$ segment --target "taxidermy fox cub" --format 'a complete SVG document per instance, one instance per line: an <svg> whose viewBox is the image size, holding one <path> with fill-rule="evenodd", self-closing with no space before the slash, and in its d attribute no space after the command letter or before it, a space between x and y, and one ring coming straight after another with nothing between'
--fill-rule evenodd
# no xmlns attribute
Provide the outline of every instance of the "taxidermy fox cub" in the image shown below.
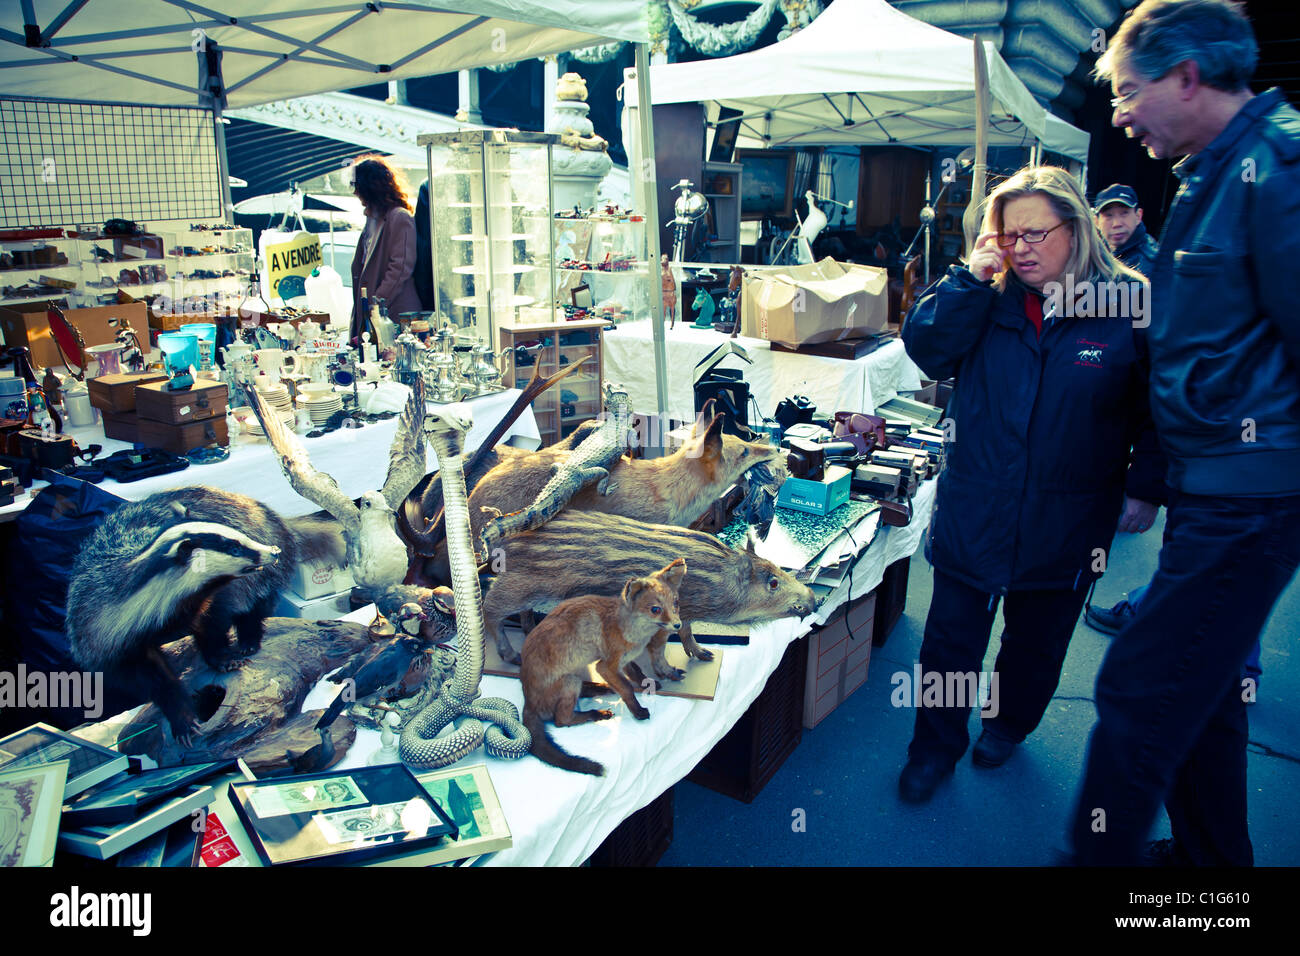
<svg viewBox="0 0 1300 956"><path fill-rule="evenodd" d="M532 735L532 752L545 762L564 769L596 775L605 773L602 764L566 753L547 735L543 722L550 719L559 727L612 718L609 710L577 710L578 699L582 692L586 667L595 659L597 673L616 691L638 720L648 719L649 711L640 704L622 668L641 654L653 636L662 629L680 630L677 591L687 570L684 559L679 558L649 577L629 579L619 598L587 596L562 601L528 636L523 647L520 675L524 693L523 722Z"/></svg>

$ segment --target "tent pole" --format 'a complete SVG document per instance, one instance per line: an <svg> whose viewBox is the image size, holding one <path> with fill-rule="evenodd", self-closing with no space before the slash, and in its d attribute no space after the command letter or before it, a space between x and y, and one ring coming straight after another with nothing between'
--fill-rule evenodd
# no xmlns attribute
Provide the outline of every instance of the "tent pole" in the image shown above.
<svg viewBox="0 0 1300 956"><path fill-rule="evenodd" d="M222 107L218 104L213 107L215 138L221 194L221 222L225 223L228 217L233 216L233 204L230 183L230 177L225 130L225 122L222 115Z"/></svg>
<svg viewBox="0 0 1300 956"><path fill-rule="evenodd" d="M637 207L645 214L646 246L649 274L652 279L659 274L660 249L659 216L652 105L649 83L649 49L647 44L639 43L635 47L636 110L636 157L628 160L637 164L632 167L633 181L639 184L641 192ZM662 429L668 416L667 369L662 290L658 282L651 281L650 310L652 327L657 406L656 415Z"/></svg>
<svg viewBox="0 0 1300 956"><path fill-rule="evenodd" d="M963 216L963 227L967 259L973 254L980 227L980 213L986 194L988 135L990 120L990 97L985 48L980 36L976 34L973 39L975 94L975 152L970 199Z"/></svg>

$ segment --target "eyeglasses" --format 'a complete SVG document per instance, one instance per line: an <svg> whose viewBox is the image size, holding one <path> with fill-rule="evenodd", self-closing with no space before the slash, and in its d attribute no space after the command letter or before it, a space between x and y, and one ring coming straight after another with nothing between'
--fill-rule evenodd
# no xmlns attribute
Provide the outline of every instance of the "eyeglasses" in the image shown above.
<svg viewBox="0 0 1300 956"><path fill-rule="evenodd" d="M1021 239L1030 244L1037 244L1043 242L1049 234L1067 223L1070 220L1064 220L1048 230L1033 230L1018 234L999 234L996 241L999 247L1012 248L1016 246L1017 242Z"/></svg>
<svg viewBox="0 0 1300 956"><path fill-rule="evenodd" d="M1113 111L1123 107L1150 84L1143 84L1120 96L1110 99L1110 106Z"/></svg>

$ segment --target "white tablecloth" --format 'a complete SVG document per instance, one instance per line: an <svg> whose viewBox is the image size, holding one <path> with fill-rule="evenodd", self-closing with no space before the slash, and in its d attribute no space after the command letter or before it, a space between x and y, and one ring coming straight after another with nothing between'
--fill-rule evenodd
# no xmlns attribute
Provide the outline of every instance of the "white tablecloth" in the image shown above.
<svg viewBox="0 0 1300 956"><path fill-rule="evenodd" d="M901 341L893 340L862 359L848 360L773 351L768 341L741 336L736 339L754 361L751 365L732 355L720 367L741 369L762 414L770 417L781 400L797 394L808 396L823 416L839 411L869 412L901 392L921 389L921 371L907 355ZM614 331L603 332L604 381L622 384L628 389L635 411L654 415L657 403L651 322L643 321L622 324ZM668 408L663 410L670 418L685 421L694 419L693 382L696 364L728 339L723 334L678 323L677 328L665 330L667 364Z"/></svg>
<svg viewBox="0 0 1300 956"><path fill-rule="evenodd" d="M513 848L487 856L485 866L575 866L587 859L621 822L685 777L749 708L781 661L788 644L809 631L847 598L848 578L820 607L817 614L803 620L785 619L753 629L750 645L720 647L723 659L714 701L638 695L652 715L647 721L636 721L617 697L602 698L601 706L612 710L616 718L551 732L567 751L604 763L607 775L595 778L554 768L529 755L516 761L489 758L481 748L462 760L463 765L486 763L513 837ZM880 585L885 567L914 553L929 521L937 482L925 481L914 498L914 518L906 528L884 528L860 558L852 575L854 598ZM379 733L359 727L354 745L336 769L362 766L379 745ZM522 687L518 680L485 676L480 683L482 697L503 697L523 709ZM325 708L337 693L336 684L316 688L304 703L304 710ZM368 607L347 618L366 624L374 615Z"/></svg>
<svg viewBox="0 0 1300 956"><path fill-rule="evenodd" d="M138 500L160 491L201 484L251 496L286 517L315 513L320 507L298 495L289 485L267 441L242 434L233 440L230 456L225 461L207 465L193 465L181 471L124 484L109 479L99 484L104 490L128 500ZM332 475L349 498L380 488L386 475L389 451L399 418L395 417L357 429L340 429L317 438L301 438L316 468ZM513 405L521 390L510 389L454 405L429 407L450 409L456 414L473 416L473 426L467 439L467 450L476 449ZM501 439L531 450L538 448L541 437L530 405ZM131 447L128 443L105 439L100 425L68 430L83 447L95 442L104 446L104 453ZM29 494L0 510L0 517L23 510L32 498ZM428 448L427 469L431 471L438 469L436 454ZM30 491L34 495L45 483L37 483Z"/></svg>

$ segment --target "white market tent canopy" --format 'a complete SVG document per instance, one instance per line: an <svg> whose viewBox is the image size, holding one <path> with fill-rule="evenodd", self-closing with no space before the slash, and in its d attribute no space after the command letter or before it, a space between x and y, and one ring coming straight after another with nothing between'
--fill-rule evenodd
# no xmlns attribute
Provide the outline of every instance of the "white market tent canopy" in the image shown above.
<svg viewBox="0 0 1300 956"><path fill-rule="evenodd" d="M0 95L63 100L177 106L199 106L197 50L204 34L219 44L229 107L251 106L305 95L406 78L507 63L615 40L648 42L645 0L373 0L206 0L6 0L0 13Z"/></svg>
<svg viewBox="0 0 1300 956"><path fill-rule="evenodd" d="M975 142L974 42L907 16L882 0L836 0L806 28L773 46L725 58L652 67L651 92L654 103L711 102L743 112L741 133L772 146L848 144L943 145L965 146ZM990 44L984 43L991 96L990 146L1030 146L1040 140L1044 148L1086 163L1089 135L1048 114Z"/></svg>

